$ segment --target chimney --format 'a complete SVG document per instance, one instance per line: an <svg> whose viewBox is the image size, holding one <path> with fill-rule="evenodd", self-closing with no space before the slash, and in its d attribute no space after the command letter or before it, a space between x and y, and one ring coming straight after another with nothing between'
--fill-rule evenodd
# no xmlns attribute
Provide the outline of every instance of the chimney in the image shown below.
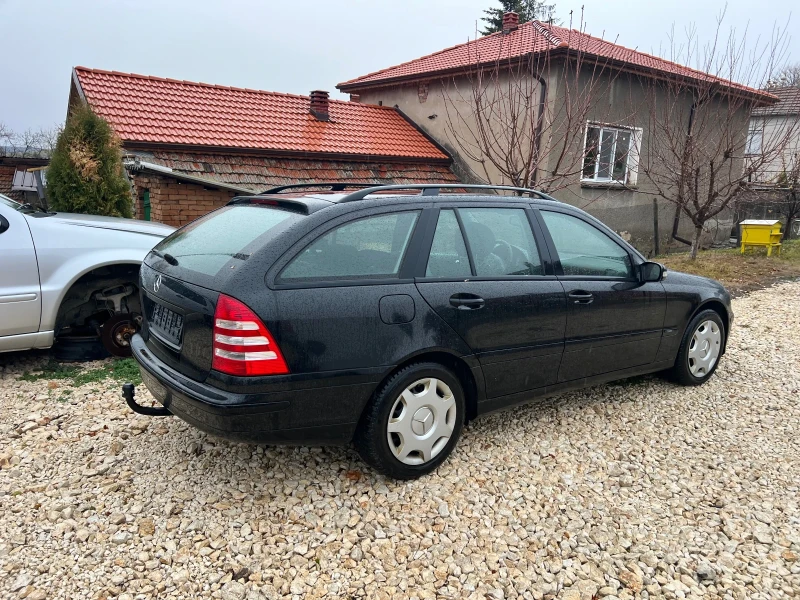
<svg viewBox="0 0 800 600"><path fill-rule="evenodd" d="M503 34L507 34L517 30L519 26L519 14L515 12L505 12L503 16L503 20L502 29Z"/></svg>
<svg viewBox="0 0 800 600"><path fill-rule="evenodd" d="M318 120L327 121L330 119L329 112L329 93L326 91L318 90L310 91L310 111Z"/></svg>

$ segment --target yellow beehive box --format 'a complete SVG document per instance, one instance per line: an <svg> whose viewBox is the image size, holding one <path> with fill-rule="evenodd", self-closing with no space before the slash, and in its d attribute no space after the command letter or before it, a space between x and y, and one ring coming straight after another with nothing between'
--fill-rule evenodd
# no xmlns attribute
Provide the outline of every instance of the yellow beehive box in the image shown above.
<svg viewBox="0 0 800 600"><path fill-rule="evenodd" d="M741 254L745 252L746 247L767 247L767 256L771 255L773 248L780 254L781 242L781 222L778 220L745 220L740 223L741 237Z"/></svg>

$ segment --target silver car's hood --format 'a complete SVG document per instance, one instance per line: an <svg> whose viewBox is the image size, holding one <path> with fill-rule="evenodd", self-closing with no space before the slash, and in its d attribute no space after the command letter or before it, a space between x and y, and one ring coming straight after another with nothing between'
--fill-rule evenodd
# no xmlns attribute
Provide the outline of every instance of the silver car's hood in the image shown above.
<svg viewBox="0 0 800 600"><path fill-rule="evenodd" d="M167 225L146 221L113 217L67 213L58 213L46 215L42 213L25 215L32 231L35 235L37 229L50 228L57 223L64 226L86 227L137 233L164 238L176 229Z"/></svg>

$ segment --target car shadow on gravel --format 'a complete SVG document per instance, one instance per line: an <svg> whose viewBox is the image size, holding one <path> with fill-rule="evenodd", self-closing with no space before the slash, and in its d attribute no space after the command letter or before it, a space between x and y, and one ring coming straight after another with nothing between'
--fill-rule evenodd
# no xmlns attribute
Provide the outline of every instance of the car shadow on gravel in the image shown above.
<svg viewBox="0 0 800 600"><path fill-rule="evenodd" d="M159 432L164 425L169 430L170 446L178 450L178 455L158 459L163 464L185 463L183 475L192 481L199 493L233 483L255 483L260 479L266 480L276 475L300 481L333 482L345 479L368 487L383 484L393 485L392 480L376 473L363 463L352 446L338 447L272 446L233 442L198 430L176 419L170 419L165 423L156 418L149 428L150 432ZM466 426L452 456L432 475L422 478L422 482L434 480L454 469L462 468L478 454L483 455L486 467L499 466L499 458L486 451L498 446L507 446L510 440L524 439L532 427L542 431L543 438L539 440L546 447L552 440L547 440L548 433L562 433L557 422L559 415L576 415L591 409L593 419L598 414L609 416L622 405L635 402L655 386L668 388L674 385L657 376L647 375L537 400L476 419ZM147 435L134 438L149 445L154 441ZM521 457L526 451L526 446L517 446ZM237 471L244 475L240 479L231 474ZM408 485L397 481L398 486ZM149 453L161 451L150 449Z"/></svg>

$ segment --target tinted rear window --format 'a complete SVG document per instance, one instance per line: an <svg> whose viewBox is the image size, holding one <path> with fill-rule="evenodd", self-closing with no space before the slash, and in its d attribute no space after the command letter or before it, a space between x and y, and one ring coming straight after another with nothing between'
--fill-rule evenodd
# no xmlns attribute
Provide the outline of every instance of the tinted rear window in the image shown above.
<svg viewBox="0 0 800 600"><path fill-rule="evenodd" d="M169 254L177 260L177 267L212 277L216 276L230 260L244 261L248 259L250 251L286 229L304 216L293 212L265 206L234 205L222 208L180 229L158 244L155 249L162 254Z"/></svg>

